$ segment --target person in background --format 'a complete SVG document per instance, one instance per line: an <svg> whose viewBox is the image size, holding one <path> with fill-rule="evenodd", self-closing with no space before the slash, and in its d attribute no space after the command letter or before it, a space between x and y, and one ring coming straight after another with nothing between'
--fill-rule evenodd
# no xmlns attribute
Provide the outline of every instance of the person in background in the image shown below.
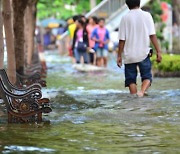
<svg viewBox="0 0 180 154"><path fill-rule="evenodd" d="M76 62L77 63L79 64L81 61L81 57L83 57L83 60L85 64L88 64L89 62L89 56L87 52L88 48L89 48L89 44L88 33L85 26L86 25L84 21L81 18L77 20L77 27L74 34L73 41L72 50L74 51Z"/></svg>
<svg viewBox="0 0 180 154"><path fill-rule="evenodd" d="M77 24L76 26L76 21L77 21L79 17L77 16L73 16L73 23L68 26L69 41L68 44L69 48L68 46L69 54L69 56L73 57L72 58L72 62L75 63L74 52L73 54L72 45L73 40L75 29L76 31Z"/></svg>
<svg viewBox="0 0 180 154"><path fill-rule="evenodd" d="M71 41L73 40L75 29L76 31L76 21L77 21L79 17L77 16L73 16L73 23L68 26L68 30ZM72 44L71 43L71 45L72 45Z"/></svg>
<svg viewBox="0 0 180 154"><path fill-rule="evenodd" d="M148 89L150 86L152 82L151 64L150 57L150 39L157 52L157 62L161 62L162 58L161 55L161 51L159 47L156 35L154 22L152 17L151 14L140 9L140 0L126 0L126 3L130 10L128 14L122 17L119 28L119 48L117 62L117 64L120 68L122 64L122 53L124 53L125 73L125 87L129 87L130 93L136 95L136 93L139 97L143 97L145 93ZM136 77L137 79L137 67L139 67L142 81L141 90L137 93Z"/></svg>
<svg viewBox="0 0 180 154"><path fill-rule="evenodd" d="M50 28L46 28L45 30L45 34L43 36L44 44L43 44L45 49L48 49L49 46L52 42L52 38L51 29Z"/></svg>
<svg viewBox="0 0 180 154"><path fill-rule="evenodd" d="M99 26L93 30L91 38L94 42L95 40L95 47L94 47L96 51L97 61L97 66L102 67L107 67L108 57L107 59L108 55L108 44L110 39L109 32L105 27L105 20L104 18L100 18L98 24L99 22Z"/></svg>
<svg viewBox="0 0 180 154"><path fill-rule="evenodd" d="M97 26L97 17L93 16L95 17L90 17L89 20L89 22L86 28L88 33L89 41L89 47L91 48L90 52L91 51L89 54L90 62L91 64L96 65L96 55L94 51L95 41L91 39L91 36L94 29L97 28L98 24Z"/></svg>
<svg viewBox="0 0 180 154"><path fill-rule="evenodd" d="M60 41L62 36L65 31L65 27L61 24L59 24L59 26L57 30L56 41L56 43L58 47L59 53L62 54L65 52L63 48L62 42Z"/></svg>
<svg viewBox="0 0 180 154"><path fill-rule="evenodd" d="M85 23L85 27L88 23L88 22L87 18L83 15L79 15L79 18Z"/></svg>
<svg viewBox="0 0 180 154"><path fill-rule="evenodd" d="M45 76L47 72L47 67L45 58L44 57L44 52L43 41L43 37L42 33L43 35L42 28L39 26L37 26L35 30L35 40L37 41L35 41L37 45L36 44L37 50L35 51L38 51L39 58L41 63L42 69L41 74L42 72ZM36 52L32 53L36 56L35 54L37 54ZM27 63L30 65L30 64L28 61Z"/></svg>
<svg viewBox="0 0 180 154"><path fill-rule="evenodd" d="M65 31L65 29L62 24L59 24L58 32L57 33L58 35L62 35Z"/></svg>

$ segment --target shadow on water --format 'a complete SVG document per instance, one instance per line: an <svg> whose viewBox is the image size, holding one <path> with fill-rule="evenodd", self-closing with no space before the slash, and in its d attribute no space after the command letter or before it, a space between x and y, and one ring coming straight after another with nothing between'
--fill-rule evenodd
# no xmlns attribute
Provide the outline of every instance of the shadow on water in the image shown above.
<svg viewBox="0 0 180 154"><path fill-rule="evenodd" d="M32 124L21 125L15 124L6 124L5 118L4 107L2 103L0 105L0 153L70 153L74 154L89 153L101 154L138 153L180 153L180 100L180 78L159 79L155 79L148 96L141 98L129 95L127 89L124 90L122 70L117 70L112 61L109 71L101 73L78 73L70 67L69 61L64 57L54 60L53 55L48 65L50 68L48 78L48 89L43 89L43 95L51 98L53 112L47 116L44 115L45 120L50 120L50 123Z"/></svg>
<svg viewBox="0 0 180 154"><path fill-rule="evenodd" d="M87 104L85 99L84 101L79 100L79 101L74 98L74 97L69 95L62 91L60 91L56 97L51 99L52 103L52 107L55 109L63 111L74 111L86 109L92 108L96 108L101 106L101 103L100 105L97 101L97 103Z"/></svg>

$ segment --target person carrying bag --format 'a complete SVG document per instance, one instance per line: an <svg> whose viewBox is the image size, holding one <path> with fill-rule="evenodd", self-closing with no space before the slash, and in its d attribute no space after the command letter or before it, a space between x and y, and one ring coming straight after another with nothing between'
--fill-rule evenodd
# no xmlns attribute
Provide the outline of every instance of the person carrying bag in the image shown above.
<svg viewBox="0 0 180 154"><path fill-rule="evenodd" d="M88 33L85 27L85 24L83 20L79 19L77 21L77 27L74 34L73 44L72 48L74 52L76 61L76 63L80 63L81 61L81 57L83 57L84 63L87 64L89 63L89 53L88 55L87 51L89 47L89 44Z"/></svg>

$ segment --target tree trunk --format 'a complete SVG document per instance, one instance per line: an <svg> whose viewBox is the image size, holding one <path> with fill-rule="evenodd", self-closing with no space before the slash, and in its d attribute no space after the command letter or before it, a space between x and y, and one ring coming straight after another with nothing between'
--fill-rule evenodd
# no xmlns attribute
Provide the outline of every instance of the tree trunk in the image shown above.
<svg viewBox="0 0 180 154"><path fill-rule="evenodd" d="M32 56L34 52L34 36L35 32L36 20L36 8L37 0L29 0L28 6L27 6L25 14L26 30L26 37L27 35L26 42L27 40L26 44L27 50L26 49L27 53L27 64L30 65L31 65L32 61Z"/></svg>
<svg viewBox="0 0 180 154"><path fill-rule="evenodd" d="M11 1L9 0L3 0L3 19L5 30L6 41L7 49L7 70L8 76L11 82L14 83L16 82L16 63L15 59L14 44L14 40L13 29L12 18L12 14Z"/></svg>
<svg viewBox="0 0 180 154"><path fill-rule="evenodd" d="M180 1L178 0L173 0L173 7L176 20L178 26L180 26Z"/></svg>
<svg viewBox="0 0 180 154"><path fill-rule="evenodd" d="M24 41L25 43L24 36L24 18L25 10L27 6L28 1L26 0L13 0L14 19L14 43L15 49L16 65L16 71L21 74L24 74Z"/></svg>
<svg viewBox="0 0 180 154"><path fill-rule="evenodd" d="M1 5L2 7L2 0L0 0L0 69L3 69L4 63L4 50L3 35L3 23L2 12L1 7L2 9Z"/></svg>

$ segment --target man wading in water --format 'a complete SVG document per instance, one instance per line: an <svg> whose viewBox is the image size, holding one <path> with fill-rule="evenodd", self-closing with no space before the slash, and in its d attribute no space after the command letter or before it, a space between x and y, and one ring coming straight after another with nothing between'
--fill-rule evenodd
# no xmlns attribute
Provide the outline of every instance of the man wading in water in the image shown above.
<svg viewBox="0 0 180 154"><path fill-rule="evenodd" d="M161 51L158 44L155 29L154 22L150 13L141 10L140 7L140 0L126 0L126 3L130 10L129 13L122 18L119 29L119 48L117 62L117 64L120 68L122 64L122 52L124 56L125 70L125 86L130 88L129 89L131 94L136 94L140 97L143 97L145 93L150 86L152 81L151 66L150 55L149 57L150 50L149 45L150 47L150 39L157 52L157 62L160 63L162 59L161 55ZM137 93L136 77L137 79L137 67L138 66L140 71L142 82L141 90Z"/></svg>

